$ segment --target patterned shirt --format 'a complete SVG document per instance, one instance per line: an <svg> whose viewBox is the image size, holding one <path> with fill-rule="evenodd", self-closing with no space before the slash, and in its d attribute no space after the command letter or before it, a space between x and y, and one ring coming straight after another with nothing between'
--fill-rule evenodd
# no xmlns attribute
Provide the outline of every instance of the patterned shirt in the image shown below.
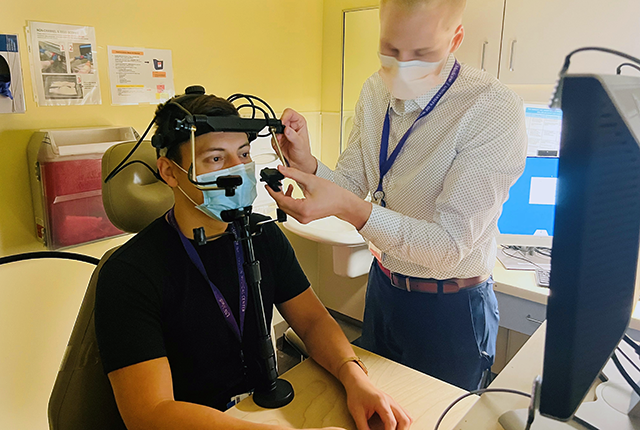
<svg viewBox="0 0 640 430"><path fill-rule="evenodd" d="M473 277L491 273L495 264L497 223L509 189L524 171L527 145L523 102L516 94L490 75L463 64L457 79L429 115L417 124L395 162L383 180L386 207L375 204L368 220L360 231L361 235L382 251L382 264L391 271L409 276L440 279ZM363 198L377 189L379 180L379 157L383 124L387 108L391 105L391 125L388 154L392 153L399 141L440 87L435 88L415 100L403 101L393 98L377 72L365 82L357 104L353 127L346 150L341 154L335 172L319 162L316 174L337 184ZM451 54L441 73L442 83L447 79L456 58Z"/></svg>

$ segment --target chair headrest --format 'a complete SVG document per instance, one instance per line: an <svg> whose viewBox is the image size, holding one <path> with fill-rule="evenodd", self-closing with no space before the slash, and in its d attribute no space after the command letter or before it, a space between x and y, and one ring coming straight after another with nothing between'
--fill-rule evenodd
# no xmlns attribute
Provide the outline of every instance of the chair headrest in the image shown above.
<svg viewBox="0 0 640 430"><path fill-rule="evenodd" d="M102 195L105 211L110 220L117 228L130 233L139 232L157 218L161 216L174 205L174 197L171 188L159 180L145 167L141 164L137 163L129 165L105 184L104 179L126 156L134 146L136 142L124 142L110 147L102 157ZM156 155L155 150L148 141L144 141L132 156L129 161L137 160L142 161L155 169L156 163Z"/></svg>

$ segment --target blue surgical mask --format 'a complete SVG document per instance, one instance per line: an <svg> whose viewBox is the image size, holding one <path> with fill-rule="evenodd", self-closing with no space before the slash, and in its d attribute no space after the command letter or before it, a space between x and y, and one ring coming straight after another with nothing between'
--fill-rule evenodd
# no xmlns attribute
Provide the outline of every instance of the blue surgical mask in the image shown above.
<svg viewBox="0 0 640 430"><path fill-rule="evenodd" d="M223 176L236 175L242 177L242 184L236 188L234 196L225 196L225 190L202 190L204 202L198 206L179 186L180 191L196 205L196 208L212 218L222 222L221 213L226 210L239 209L251 206L255 200L257 196L255 169L255 162L249 162L251 163L241 164L229 168L200 175L196 177L197 182L201 183L212 182Z"/></svg>

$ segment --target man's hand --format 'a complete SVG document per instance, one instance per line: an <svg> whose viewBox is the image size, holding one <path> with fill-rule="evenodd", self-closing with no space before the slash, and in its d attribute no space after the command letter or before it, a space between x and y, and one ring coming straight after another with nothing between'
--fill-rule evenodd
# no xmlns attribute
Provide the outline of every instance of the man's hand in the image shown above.
<svg viewBox="0 0 640 430"><path fill-rule="evenodd" d="M286 126L284 134L277 136L281 148L285 157L289 162L291 166L309 174L315 174L317 167L317 160L311 153L309 135L306 120L302 115L293 110L288 108L284 112L281 118L282 123Z"/></svg>
<svg viewBox="0 0 640 430"><path fill-rule="evenodd" d="M376 413L382 422L385 430L408 430L412 424L413 420L407 411L389 396L385 393L377 389L369 380L356 363L347 363L341 370L340 376L347 393L347 402L350 412L356 423L358 430L372 430L369 425L369 421Z"/></svg>
<svg viewBox="0 0 640 430"><path fill-rule="evenodd" d="M359 230L365 225L371 213L372 207L371 203L365 201L349 191L325 179L301 171L296 169L279 166L278 168L283 175L296 181L304 192L305 199L295 199L291 196L294 188L290 185L286 193L275 192L266 186L267 190L277 203L280 208L303 224L332 215L350 223Z"/></svg>

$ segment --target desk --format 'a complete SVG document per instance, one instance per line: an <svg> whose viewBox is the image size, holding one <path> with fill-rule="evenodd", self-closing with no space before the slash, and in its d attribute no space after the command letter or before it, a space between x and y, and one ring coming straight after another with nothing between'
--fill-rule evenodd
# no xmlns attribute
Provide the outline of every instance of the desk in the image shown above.
<svg viewBox="0 0 640 430"><path fill-rule="evenodd" d="M346 403L346 395L342 386L336 379L312 360L308 359L281 376L294 386L295 396L293 402L283 408L271 410L260 408L249 397L225 413L247 421L281 425L296 428L310 428L332 426L344 427L349 430L355 430L356 426L349 413ZM415 421L412 430L432 429L444 409L455 399L466 391L359 348L353 347L369 369L370 378L374 385L390 395L412 414ZM474 396L463 401L449 414L441 426L442 430L450 430L479 398Z"/></svg>
<svg viewBox="0 0 640 430"><path fill-rule="evenodd" d="M534 271L512 270L506 270L500 261L496 260L496 264L493 271L494 285L494 291L497 293L524 300L532 304L531 309L527 309L522 316L524 319L529 312L536 319L544 319L540 314L541 306L546 306L550 290L548 288L540 287L536 284ZM512 322L509 313L510 308L514 307L513 302L501 303L500 313L510 323L506 328L513 329L522 333L530 334L534 331L533 327L537 328L535 323L519 321ZM640 340L640 306L636 306L633 313L629 326L628 334L636 340ZM530 327L528 333L526 327ZM498 297L500 303L500 297Z"/></svg>

